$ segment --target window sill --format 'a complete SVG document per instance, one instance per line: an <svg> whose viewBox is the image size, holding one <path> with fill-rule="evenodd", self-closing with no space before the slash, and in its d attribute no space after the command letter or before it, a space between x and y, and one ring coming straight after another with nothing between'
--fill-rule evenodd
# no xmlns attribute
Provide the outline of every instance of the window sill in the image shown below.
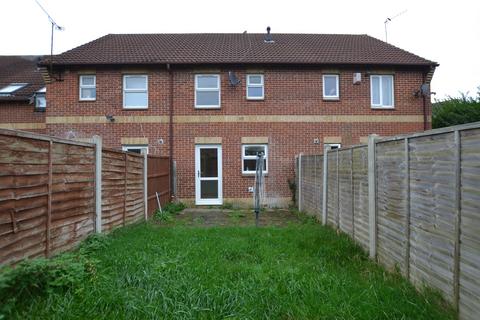
<svg viewBox="0 0 480 320"><path fill-rule="evenodd" d="M221 109L221 107L219 106L194 106L194 109L200 109L198 110L205 109Z"/></svg>
<svg viewBox="0 0 480 320"><path fill-rule="evenodd" d="M79 102L94 102L97 100L95 99L79 99Z"/></svg>
<svg viewBox="0 0 480 320"><path fill-rule="evenodd" d="M338 97L334 97L336 98L332 97L332 98L327 97L323 97L323 101L330 101L334 102L336 101L340 101L340 98Z"/></svg>
<svg viewBox="0 0 480 320"><path fill-rule="evenodd" d="M264 97L260 98L248 98L247 96L246 100L249 101L264 101L265 99Z"/></svg>
<svg viewBox="0 0 480 320"><path fill-rule="evenodd" d="M255 172L249 173L242 172L242 176L245 177L252 177L254 178L255 176ZM268 176L268 172L266 173L263 174L264 177Z"/></svg>
<svg viewBox="0 0 480 320"><path fill-rule="evenodd" d="M391 110L396 108L393 106L371 106L371 109L376 109L380 110L384 109Z"/></svg>
<svg viewBox="0 0 480 320"><path fill-rule="evenodd" d="M148 110L148 107L123 107L123 110L133 111L138 110Z"/></svg>

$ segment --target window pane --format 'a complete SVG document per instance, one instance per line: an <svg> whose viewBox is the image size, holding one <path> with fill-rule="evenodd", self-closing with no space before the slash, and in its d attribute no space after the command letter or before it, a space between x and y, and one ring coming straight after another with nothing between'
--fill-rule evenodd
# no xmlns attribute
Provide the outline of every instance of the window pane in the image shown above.
<svg viewBox="0 0 480 320"><path fill-rule="evenodd" d="M209 180L205 181L201 181L201 190L200 195L202 199L214 199L218 198L218 180Z"/></svg>
<svg viewBox="0 0 480 320"><path fill-rule="evenodd" d="M141 154L142 149L140 148L128 148L127 151L129 152Z"/></svg>
<svg viewBox="0 0 480 320"><path fill-rule="evenodd" d="M81 91L81 98L84 99L95 99L96 97L96 89L94 88L82 88Z"/></svg>
<svg viewBox="0 0 480 320"><path fill-rule="evenodd" d="M258 75L252 76L254 75L252 75L248 77L248 83L251 84L262 84L262 76Z"/></svg>
<svg viewBox="0 0 480 320"><path fill-rule="evenodd" d="M126 89L146 89L146 86L147 78L142 76L128 76L130 77L125 77Z"/></svg>
<svg viewBox="0 0 480 320"><path fill-rule="evenodd" d="M125 106L128 107L147 107L147 93L145 92L125 92Z"/></svg>
<svg viewBox="0 0 480 320"><path fill-rule="evenodd" d="M250 171L254 172L256 169L256 160L254 159L245 159L244 162L244 171Z"/></svg>
<svg viewBox="0 0 480 320"><path fill-rule="evenodd" d="M382 77L382 105L387 106L392 106L393 104L393 96L392 91L393 77L389 76L386 76Z"/></svg>
<svg viewBox="0 0 480 320"><path fill-rule="evenodd" d="M203 148L201 149L200 150L200 176L203 177L218 177L218 153L216 148Z"/></svg>
<svg viewBox="0 0 480 320"><path fill-rule="evenodd" d="M248 87L248 97L257 97L255 98L261 97L259 98L263 97L263 87Z"/></svg>
<svg viewBox="0 0 480 320"><path fill-rule="evenodd" d="M218 106L219 104L219 92L217 91L197 91L196 101L196 105L199 106Z"/></svg>
<svg viewBox="0 0 480 320"><path fill-rule="evenodd" d="M93 76L81 76L81 84L84 85L94 85L95 83L95 77Z"/></svg>
<svg viewBox="0 0 480 320"><path fill-rule="evenodd" d="M218 77L213 75L211 76L198 76L197 79L197 88L207 88L205 89L212 88L218 88Z"/></svg>
<svg viewBox="0 0 480 320"><path fill-rule="evenodd" d="M325 96L336 96L338 95L337 90L337 77L335 76L324 76L324 80Z"/></svg>
<svg viewBox="0 0 480 320"><path fill-rule="evenodd" d="M46 99L44 95L37 95L36 98L36 107L39 108L45 108L46 106Z"/></svg>
<svg viewBox="0 0 480 320"><path fill-rule="evenodd" d="M246 146L245 149L245 156L257 156L257 154L261 152L265 154L265 147L263 146Z"/></svg>
<svg viewBox="0 0 480 320"><path fill-rule="evenodd" d="M372 84L372 104L377 105L381 104L380 103L380 81L379 77L372 77L371 86Z"/></svg>

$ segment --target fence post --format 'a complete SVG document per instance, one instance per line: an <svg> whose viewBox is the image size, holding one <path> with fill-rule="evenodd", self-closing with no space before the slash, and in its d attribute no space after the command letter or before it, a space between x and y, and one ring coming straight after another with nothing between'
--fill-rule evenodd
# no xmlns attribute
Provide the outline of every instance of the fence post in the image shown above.
<svg viewBox="0 0 480 320"><path fill-rule="evenodd" d="M410 280L410 230L411 232L410 209L411 205L410 200L410 174L409 151L409 138L404 138L405 166L406 190L406 222L405 227L406 233L405 238L406 236L405 260L405 275L408 280Z"/></svg>
<svg viewBox="0 0 480 320"><path fill-rule="evenodd" d="M298 198L298 210L301 211L302 211L302 177L303 179L302 172L302 159L303 153L300 153L299 156L299 163L298 168L299 174L298 189L299 187Z"/></svg>
<svg viewBox="0 0 480 320"><path fill-rule="evenodd" d="M148 156L146 152L143 152L144 160L143 176L144 184L143 188L144 194L144 212L145 220L149 219L148 218L148 189L147 191L148 185Z"/></svg>
<svg viewBox="0 0 480 320"><path fill-rule="evenodd" d="M97 135L93 136L93 141L95 144L95 215L96 213L95 220L95 230L98 234L102 232L102 138Z"/></svg>
<svg viewBox="0 0 480 320"><path fill-rule="evenodd" d="M52 156L53 150L53 141L51 140L49 141L48 164L48 191L47 208L46 231L46 239L45 256L50 258L50 254L51 224L52 202L52 198L53 176L53 154Z"/></svg>
<svg viewBox="0 0 480 320"><path fill-rule="evenodd" d="M454 242L455 240L454 249L454 261L453 280L454 306L456 309L458 315L459 308L460 286L460 250L461 206L461 141L459 129L454 131L455 153L455 220L454 229L455 235Z"/></svg>
<svg viewBox="0 0 480 320"><path fill-rule="evenodd" d="M325 144L323 154L323 189L322 200L323 198L322 205L322 225L326 225L327 223L328 205L327 207L328 191L328 151L330 150L330 146Z"/></svg>
<svg viewBox="0 0 480 320"><path fill-rule="evenodd" d="M377 217L376 194L376 165L375 144L375 140L378 136L374 134L369 135L368 142L368 192L369 224L369 248L370 258L374 259L376 258L377 226Z"/></svg>
<svg viewBox="0 0 480 320"><path fill-rule="evenodd" d="M123 226L126 226L126 222L127 206L127 194L128 188L127 190L128 171L128 154L126 151L124 154L124 195L123 214Z"/></svg>
<svg viewBox="0 0 480 320"><path fill-rule="evenodd" d="M350 184L351 202L351 209L352 229L352 237L355 242L355 206L354 183L353 162L353 148L351 148L350 151L350 180L351 186Z"/></svg>
<svg viewBox="0 0 480 320"><path fill-rule="evenodd" d="M339 150L337 147L336 152L336 190L335 192L337 197L336 206L336 228L339 229L340 229L340 189L339 170Z"/></svg>

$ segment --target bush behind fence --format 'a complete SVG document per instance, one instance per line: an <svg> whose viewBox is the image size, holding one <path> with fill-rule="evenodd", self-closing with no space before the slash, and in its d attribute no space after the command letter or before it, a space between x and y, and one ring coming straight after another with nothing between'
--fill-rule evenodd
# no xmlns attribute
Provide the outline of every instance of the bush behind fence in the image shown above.
<svg viewBox="0 0 480 320"><path fill-rule="evenodd" d="M354 146L350 148L327 151L327 162L322 155L300 155L297 160L297 196L299 209L316 216L330 225L348 234L382 264L390 268L398 268L404 276L417 286L427 285L437 289L457 308L461 319L476 319L480 311L480 123L476 123L415 134L389 138L371 138L369 145Z"/></svg>

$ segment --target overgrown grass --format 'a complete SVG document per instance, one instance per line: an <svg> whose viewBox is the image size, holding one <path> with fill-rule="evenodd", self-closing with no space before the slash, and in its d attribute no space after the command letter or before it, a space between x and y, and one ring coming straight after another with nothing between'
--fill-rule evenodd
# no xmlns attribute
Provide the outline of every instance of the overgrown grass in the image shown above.
<svg viewBox="0 0 480 320"><path fill-rule="evenodd" d="M148 319L387 319L454 319L452 310L443 306L439 296L430 292L419 293L397 274L388 273L370 261L363 252L346 237L331 230L309 222L281 228L229 227L225 228L163 227L153 224L140 224L117 230L102 247L82 253L90 261L94 261L94 274L61 290L52 290L44 294L31 294L28 299L21 299L4 315L10 319Z"/></svg>
<svg viewBox="0 0 480 320"><path fill-rule="evenodd" d="M187 207L186 206L185 204L181 202L172 202L167 204L163 209L162 207L162 211L158 210L156 211L154 215L154 219L159 222L173 222L174 220L175 215L176 215Z"/></svg>

